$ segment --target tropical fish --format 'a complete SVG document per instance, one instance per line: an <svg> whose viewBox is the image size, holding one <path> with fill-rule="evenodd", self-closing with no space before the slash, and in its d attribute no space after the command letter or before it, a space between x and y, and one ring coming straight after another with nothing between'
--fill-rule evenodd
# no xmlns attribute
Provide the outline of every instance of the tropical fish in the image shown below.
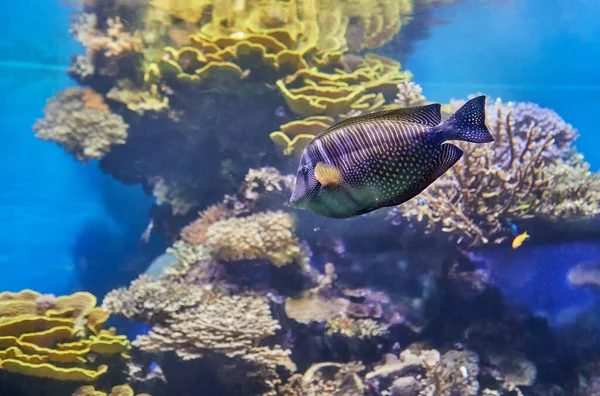
<svg viewBox="0 0 600 396"><path fill-rule="evenodd" d="M388 110L349 118L332 126L313 139L304 150L298 168L296 182L290 201L294 207L311 211L330 218L347 218L364 214L383 207L400 205L416 196L454 165L463 156L463 151L445 141L456 140L478 143L493 142L493 138L485 124L485 96L479 96L469 101L441 125L440 103L408 108Z"/></svg>
<svg viewBox="0 0 600 396"><path fill-rule="evenodd" d="M512 243L512 248L515 249L521 246L525 240L529 238L530 237L528 233L526 231L521 234L515 237Z"/></svg>

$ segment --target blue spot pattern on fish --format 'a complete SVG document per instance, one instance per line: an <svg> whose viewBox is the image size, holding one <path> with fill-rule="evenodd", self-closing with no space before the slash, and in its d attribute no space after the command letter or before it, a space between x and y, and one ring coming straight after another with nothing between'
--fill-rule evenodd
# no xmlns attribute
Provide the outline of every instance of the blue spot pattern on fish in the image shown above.
<svg viewBox="0 0 600 396"><path fill-rule="evenodd" d="M439 104L384 111L346 119L331 127L311 141L304 151L299 166L295 188L290 201L296 207L334 218L345 218L367 213L382 207L398 205L416 196L454 165L464 153L457 147L444 142L448 140L460 140L479 143L494 141L485 125L485 97L481 96L468 102L443 124L439 125L441 118Z"/></svg>

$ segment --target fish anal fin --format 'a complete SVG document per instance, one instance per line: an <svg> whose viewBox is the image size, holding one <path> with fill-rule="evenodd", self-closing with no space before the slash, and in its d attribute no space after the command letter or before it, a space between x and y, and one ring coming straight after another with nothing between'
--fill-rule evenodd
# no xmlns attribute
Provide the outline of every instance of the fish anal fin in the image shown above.
<svg viewBox="0 0 600 396"><path fill-rule="evenodd" d="M429 105L419 106L404 108L386 110L358 116L349 118L339 122L327 129L324 133L329 131L358 123L378 121L400 121L420 124L427 126L436 126L440 124L441 120L441 104L431 104Z"/></svg>
<svg viewBox="0 0 600 396"><path fill-rule="evenodd" d="M341 184L343 179L341 171L336 167L332 165L320 162L315 166L314 173L317 180L322 186L327 187L335 187Z"/></svg>
<svg viewBox="0 0 600 396"><path fill-rule="evenodd" d="M438 158L421 178L417 180L399 197L394 200L389 206L394 206L399 205L413 198L418 195L459 161L463 154L462 150L454 145L446 143L441 145L441 150Z"/></svg>

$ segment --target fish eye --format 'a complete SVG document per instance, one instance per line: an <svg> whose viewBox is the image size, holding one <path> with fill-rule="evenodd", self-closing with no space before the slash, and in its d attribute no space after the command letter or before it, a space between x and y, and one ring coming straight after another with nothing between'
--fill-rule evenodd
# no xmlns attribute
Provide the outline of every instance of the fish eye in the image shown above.
<svg viewBox="0 0 600 396"><path fill-rule="evenodd" d="M299 168L299 173L304 174L306 174L308 171L308 166L304 165Z"/></svg>

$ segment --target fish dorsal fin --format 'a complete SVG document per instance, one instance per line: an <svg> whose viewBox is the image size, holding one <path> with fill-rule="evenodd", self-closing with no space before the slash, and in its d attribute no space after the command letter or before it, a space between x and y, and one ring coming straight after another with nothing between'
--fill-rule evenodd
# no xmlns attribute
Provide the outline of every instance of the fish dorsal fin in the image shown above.
<svg viewBox="0 0 600 396"><path fill-rule="evenodd" d="M336 167L319 161L315 167L314 172L316 178L319 183L325 187L332 187L339 186L342 181L342 174L340 170Z"/></svg>
<svg viewBox="0 0 600 396"><path fill-rule="evenodd" d="M325 132L358 123L373 121L381 121L385 120L390 121L401 121L415 123L427 126L437 126L441 121L441 104L431 104L429 105L387 110L372 113L349 118L341 121L328 128Z"/></svg>
<svg viewBox="0 0 600 396"><path fill-rule="evenodd" d="M394 206L399 205L413 198L424 190L447 171L462 157L463 151L454 145L446 143L441 145L441 151L439 156L424 175L420 179L416 181L399 197L394 200L390 206Z"/></svg>

